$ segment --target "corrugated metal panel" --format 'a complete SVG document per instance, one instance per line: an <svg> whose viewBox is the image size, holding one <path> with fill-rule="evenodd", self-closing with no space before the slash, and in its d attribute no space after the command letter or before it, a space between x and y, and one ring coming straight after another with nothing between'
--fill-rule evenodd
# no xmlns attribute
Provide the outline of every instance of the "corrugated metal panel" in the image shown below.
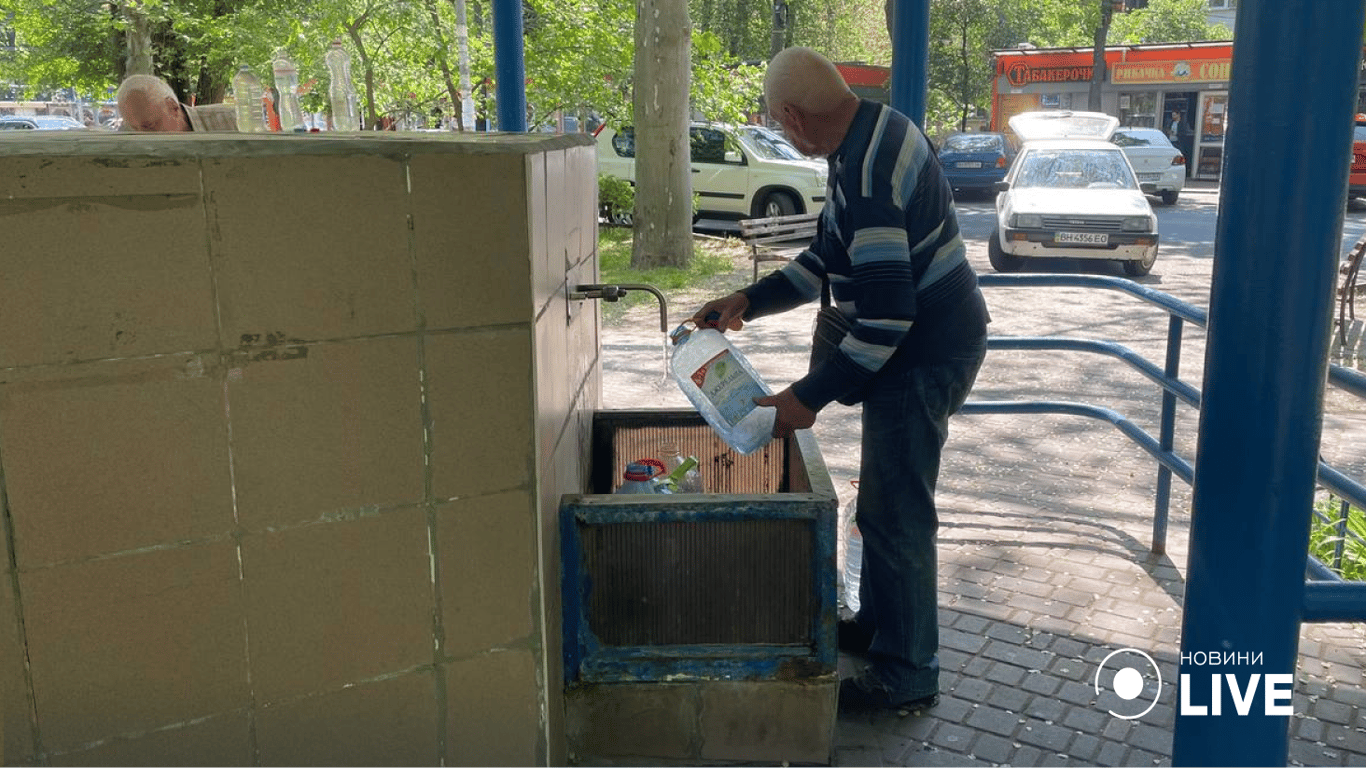
<svg viewBox="0 0 1366 768"><path fill-rule="evenodd" d="M810 644L818 602L812 593L813 528L809 520L745 519L739 514L735 520L667 523L626 523L584 526L581 530L590 627L603 644L611 646L726 644Z"/></svg>
<svg viewBox="0 0 1366 768"><path fill-rule="evenodd" d="M683 455L692 455L698 458L703 485L707 493L728 494L768 494L783 491L784 469L786 461L787 440L776 440L747 456L738 454L722 441L711 427L703 423L699 425L616 426L612 437L613 459L618 484L627 463L643 458L667 459L665 451L676 448Z"/></svg>

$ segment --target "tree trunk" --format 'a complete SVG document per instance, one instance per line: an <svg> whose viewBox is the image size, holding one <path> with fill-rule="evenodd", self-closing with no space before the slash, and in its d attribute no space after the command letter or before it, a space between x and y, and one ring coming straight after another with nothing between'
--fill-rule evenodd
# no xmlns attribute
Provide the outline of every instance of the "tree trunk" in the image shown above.
<svg viewBox="0 0 1366 768"><path fill-rule="evenodd" d="M636 152L635 164L636 192L631 267L639 269L660 266L687 266L692 254L692 199L689 130L690 34L687 0L637 0L636 7L633 105Z"/></svg>
<svg viewBox="0 0 1366 768"><path fill-rule="evenodd" d="M1105 50L1111 18L1112 0L1100 0L1101 21L1095 33L1093 56L1093 69L1088 98L1088 110L1095 112L1102 112L1102 89L1106 74Z"/></svg>
<svg viewBox="0 0 1366 768"><path fill-rule="evenodd" d="M456 31L459 56L459 67L461 100L458 113L459 117L458 125L461 131L469 131L474 129L474 112L470 69L469 40L465 0L453 0L456 8Z"/></svg>
<svg viewBox="0 0 1366 768"><path fill-rule="evenodd" d="M137 74L153 75L152 34L151 25L140 3L131 3L123 8L130 24L126 34L127 48L127 58L125 76Z"/></svg>

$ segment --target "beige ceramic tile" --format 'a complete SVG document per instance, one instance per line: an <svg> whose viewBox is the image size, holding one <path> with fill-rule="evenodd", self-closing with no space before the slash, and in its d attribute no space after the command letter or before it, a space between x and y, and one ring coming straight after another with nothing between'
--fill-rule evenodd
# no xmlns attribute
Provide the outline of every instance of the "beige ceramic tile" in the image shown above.
<svg viewBox="0 0 1366 768"><path fill-rule="evenodd" d="M539 455L543 459L552 452L568 416L570 401L575 390L570 381L572 370L580 364L572 358L590 354L587 350L572 349L568 344L568 331L562 314L553 313L540 319L536 325L536 360L537 440Z"/></svg>
<svg viewBox="0 0 1366 768"><path fill-rule="evenodd" d="M267 704L404 670L433 661L433 601L426 517L419 509L406 509L350 521L311 525L274 533L249 535L242 542L253 683L259 702Z"/></svg>
<svg viewBox="0 0 1366 768"><path fill-rule="evenodd" d="M414 239L419 297L428 329L437 329L528 322L534 312L532 293L532 247L527 184L527 160L522 154L452 154L414 157L412 164Z"/></svg>
<svg viewBox="0 0 1366 768"><path fill-rule="evenodd" d="M408 204L403 163L395 159L357 155L344 157L280 156L265 158L222 158L205 161L205 184L212 194L209 207L213 251L224 329L224 346L238 347L244 335L273 335L310 340L334 339L413 330L416 322L408 231Z"/></svg>
<svg viewBox="0 0 1366 768"><path fill-rule="evenodd" d="M535 662L530 650L516 650L491 653L446 665L447 685L447 766L527 766L541 763L543 737L539 727L539 697Z"/></svg>
<svg viewBox="0 0 1366 768"><path fill-rule="evenodd" d="M73 196L96 198L114 198L122 196L144 196L152 198L180 194L200 195L201 189L199 161L195 160L117 157L42 157L10 155L0 157L1 177L6 179L5 198L59 198ZM138 201L124 200L123 205L135 205Z"/></svg>
<svg viewBox="0 0 1366 768"><path fill-rule="evenodd" d="M247 699L246 651L236 546L225 543L158 551L21 574L20 580L34 690L44 746L59 753L115 736L146 731L246 707Z"/></svg>
<svg viewBox="0 0 1366 768"><path fill-rule="evenodd" d="M552 260L549 240L547 210L549 202L544 183L546 160L544 154L534 154L527 157L529 187L528 192L528 215L533 287L533 306L538 317L545 312L549 301L554 297L562 294L565 289L565 275L559 264L558 258Z"/></svg>
<svg viewBox="0 0 1366 768"><path fill-rule="evenodd" d="M248 718L246 710L229 713L180 727L148 733L131 738L113 740L92 749L52 756L49 761L55 766L253 766L248 729Z"/></svg>
<svg viewBox="0 0 1366 768"><path fill-rule="evenodd" d="M292 766L311 765L330 766L418 766L439 764L438 721L435 680L430 672L422 672L298 699L262 709L256 719L261 765Z"/></svg>
<svg viewBox="0 0 1366 768"><path fill-rule="evenodd" d="M203 206L197 194L116 197L22 198L0 200L0 228L5 234L5 270L0 285L0 368L209 349L217 345Z"/></svg>
<svg viewBox="0 0 1366 768"><path fill-rule="evenodd" d="M12 597L13 593L12 573L4 572L0 577L0 737L0 763L7 765L30 764L33 750L27 687L22 662L24 649L19 633L16 610Z"/></svg>
<svg viewBox="0 0 1366 768"><path fill-rule="evenodd" d="M434 490L438 499L478 495L528 486L532 479L535 457L535 402L531 384L534 368L529 327L428 335L425 344L433 438L432 458Z"/></svg>
<svg viewBox="0 0 1366 768"><path fill-rule="evenodd" d="M160 359L87 364L34 372L0 384L0 452L5 458L5 480L21 568L160 544L225 535L234 529L222 384L199 356Z"/></svg>
<svg viewBox="0 0 1366 768"><path fill-rule="evenodd" d="M396 337L358 342L287 348L283 359L247 363L228 374L238 505L241 521L248 529L317 519L340 510L374 506L387 507L420 502L423 488L421 398L415 337Z"/></svg>
<svg viewBox="0 0 1366 768"><path fill-rule="evenodd" d="M533 497L525 491L464 499L437 507L437 535L446 655L459 657L527 638L533 630L533 617L539 609L533 603L533 589L537 583L539 565L536 554Z"/></svg>

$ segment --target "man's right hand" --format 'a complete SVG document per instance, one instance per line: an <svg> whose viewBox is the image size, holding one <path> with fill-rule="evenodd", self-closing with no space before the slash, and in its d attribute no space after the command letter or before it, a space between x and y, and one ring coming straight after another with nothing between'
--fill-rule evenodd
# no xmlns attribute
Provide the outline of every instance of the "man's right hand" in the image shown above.
<svg viewBox="0 0 1366 768"><path fill-rule="evenodd" d="M697 310L691 319L700 328L715 328L723 333L727 330L739 330L743 328L743 317L749 306L749 301L746 295L740 292L736 292L724 297L710 301Z"/></svg>

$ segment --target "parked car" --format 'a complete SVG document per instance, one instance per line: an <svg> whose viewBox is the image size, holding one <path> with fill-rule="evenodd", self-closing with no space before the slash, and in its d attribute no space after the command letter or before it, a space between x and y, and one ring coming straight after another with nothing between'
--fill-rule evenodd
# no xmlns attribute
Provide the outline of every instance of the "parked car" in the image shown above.
<svg viewBox="0 0 1366 768"><path fill-rule="evenodd" d="M1158 248L1158 222L1124 151L1108 140L1117 125L1117 118L1099 113L1061 111L1026 113L1011 118L1010 127L1024 143L1005 180L998 184L997 225L988 242L989 261L998 272L1017 271L1027 258L1048 257L1119 260L1129 276L1148 275L1156 260Z"/></svg>
<svg viewBox="0 0 1366 768"><path fill-rule="evenodd" d="M1357 114L1355 118L1352 157L1352 161L1349 173L1349 186L1348 195L1349 199L1366 197L1366 114Z"/></svg>
<svg viewBox="0 0 1366 768"><path fill-rule="evenodd" d="M778 133L760 126L695 123L690 128L692 186L699 199L698 216L735 219L787 215L817 211L824 204L828 171L826 163L805 157ZM628 126L615 129L604 126L597 133L598 172L634 182L636 146L633 128Z"/></svg>
<svg viewBox="0 0 1366 768"><path fill-rule="evenodd" d="M982 132L953 134L944 139L938 154L946 176L954 191L965 195L994 193L995 184L1003 180L1016 153L1014 145L1003 133Z"/></svg>
<svg viewBox="0 0 1366 768"><path fill-rule="evenodd" d="M1165 205L1175 205L1186 179L1187 159L1160 130L1144 127L1120 127L1113 133L1110 140L1124 151L1136 173L1141 187L1146 194L1159 196Z"/></svg>
<svg viewBox="0 0 1366 768"><path fill-rule="evenodd" d="M86 128L81 122L71 117L59 115L29 116L12 115L0 117L0 130L85 130Z"/></svg>

